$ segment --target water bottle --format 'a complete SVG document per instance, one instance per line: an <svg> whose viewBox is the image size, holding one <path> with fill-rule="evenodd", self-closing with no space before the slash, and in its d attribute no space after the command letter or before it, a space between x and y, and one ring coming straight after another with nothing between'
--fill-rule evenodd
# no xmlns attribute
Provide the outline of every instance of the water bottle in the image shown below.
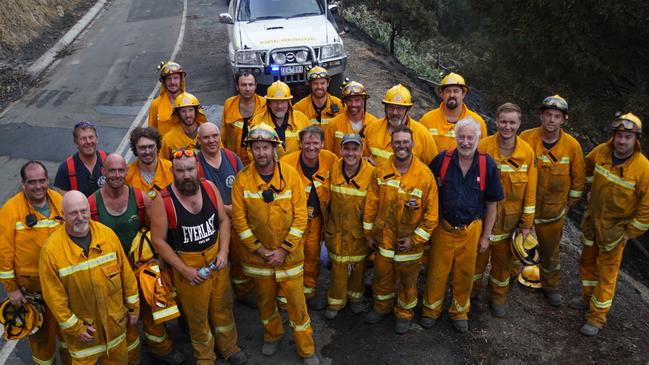
<svg viewBox="0 0 649 365"><path fill-rule="evenodd" d="M211 271L216 271L217 269L216 263L213 262L207 266L201 267L198 271L199 276L203 279L207 279L210 275Z"/></svg>

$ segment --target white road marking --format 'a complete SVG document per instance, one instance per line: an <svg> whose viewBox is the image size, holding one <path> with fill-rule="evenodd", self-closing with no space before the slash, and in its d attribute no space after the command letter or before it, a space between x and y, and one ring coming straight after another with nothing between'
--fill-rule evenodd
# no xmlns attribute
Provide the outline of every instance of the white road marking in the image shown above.
<svg viewBox="0 0 649 365"><path fill-rule="evenodd" d="M0 351L0 364L5 364L8 358L11 354L16 346L18 342L18 340L9 340L11 341L7 341ZM0 336L2 336L4 332L4 328L2 324L0 324Z"/></svg>

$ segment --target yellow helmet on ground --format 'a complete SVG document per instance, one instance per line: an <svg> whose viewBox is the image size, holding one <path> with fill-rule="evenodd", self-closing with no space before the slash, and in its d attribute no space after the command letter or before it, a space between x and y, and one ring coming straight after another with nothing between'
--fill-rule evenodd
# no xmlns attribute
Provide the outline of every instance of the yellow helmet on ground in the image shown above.
<svg viewBox="0 0 649 365"><path fill-rule="evenodd" d="M182 107L191 106L200 107L200 103L198 99L193 95L189 93L185 92L183 92L176 97L174 103L174 109L177 109Z"/></svg>
<svg viewBox="0 0 649 365"><path fill-rule="evenodd" d="M160 72L160 81L163 82L165 78L169 75L177 73L182 75L183 79L186 74L181 65L175 62L171 61L161 62L158 68Z"/></svg>
<svg viewBox="0 0 649 365"><path fill-rule="evenodd" d="M331 77L330 76L328 72L325 68L318 66L313 66L307 73L307 80L310 81L320 78L328 79Z"/></svg>
<svg viewBox="0 0 649 365"><path fill-rule="evenodd" d="M344 84L342 88L342 99L356 95L363 96L365 99L370 98L364 85L358 82L354 81L349 81Z"/></svg>
<svg viewBox="0 0 649 365"><path fill-rule="evenodd" d="M517 279L520 284L528 288L534 289L538 289L542 287L540 276L540 270L538 265L527 265L529 266L524 266L522 272L519 274Z"/></svg>
<svg viewBox="0 0 649 365"><path fill-rule="evenodd" d="M564 114L568 114L568 104L566 100L562 97L557 94L555 95L546 97L543 101L542 105L541 110L554 109L563 112Z"/></svg>
<svg viewBox="0 0 649 365"><path fill-rule="evenodd" d="M291 100L293 97L290 89L288 85L280 80L274 82L268 87L266 97L267 100Z"/></svg>
<svg viewBox="0 0 649 365"><path fill-rule="evenodd" d="M0 305L0 322L4 327L4 332L3 336L5 340L17 340L35 333L39 330L43 322L43 316L42 309L37 305L30 302L20 307L15 306L6 298Z"/></svg>
<svg viewBox="0 0 649 365"><path fill-rule="evenodd" d="M538 242L535 236L531 233L524 237L521 233L516 233L512 240L511 250L514 255L525 265L536 265L540 263L540 250Z"/></svg>
<svg viewBox="0 0 649 365"><path fill-rule="evenodd" d="M267 124L263 122L257 126L252 127L249 131L247 136L244 142L248 145L253 142L258 141L262 141L269 142L274 144L278 144L282 143L277 133L274 128Z"/></svg>
<svg viewBox="0 0 649 365"><path fill-rule="evenodd" d="M385 104L399 105L403 106L407 106L409 107L413 105L410 92L407 88L400 84L398 84L389 89L386 93L382 102Z"/></svg>
<svg viewBox="0 0 649 365"><path fill-rule="evenodd" d="M642 124L641 120L637 116L632 113L627 113L617 117L611 124L611 129L614 131L624 131L633 132L638 134L642 134Z"/></svg>
<svg viewBox="0 0 649 365"><path fill-rule="evenodd" d="M464 90L465 95L469 91L464 78L461 75L451 72L444 77L441 81L439 88L440 95L446 87L451 86L459 86Z"/></svg>

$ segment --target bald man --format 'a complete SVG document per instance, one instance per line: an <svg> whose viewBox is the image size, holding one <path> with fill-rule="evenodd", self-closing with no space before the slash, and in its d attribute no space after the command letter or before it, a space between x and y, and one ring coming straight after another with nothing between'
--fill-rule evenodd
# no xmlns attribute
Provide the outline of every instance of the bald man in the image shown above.
<svg viewBox="0 0 649 365"><path fill-rule="evenodd" d="M205 123L198 128L198 138L200 150L199 157L199 168L202 176L216 185L223 200L226 213L231 219L232 213L232 204L231 191L237 172L243 168L242 162L238 155L222 146L220 130L214 123ZM253 291L254 287L252 280L242 272L240 256L241 246L237 234L232 233L230 237L230 248L228 256L231 266L230 276L236 299L247 306L256 308Z"/></svg>
<svg viewBox="0 0 649 365"><path fill-rule="evenodd" d="M119 239L111 229L90 219L90 209L88 201L84 194L78 191L70 191L65 194L62 201L62 211L65 229L60 229L52 234L42 248L39 264L40 281L45 301L52 312L62 331L65 342L72 358L72 364L95 364L98 360L107 365L128 363L126 332L127 322L132 325L137 322L139 313L139 299L136 281L120 243Z"/></svg>

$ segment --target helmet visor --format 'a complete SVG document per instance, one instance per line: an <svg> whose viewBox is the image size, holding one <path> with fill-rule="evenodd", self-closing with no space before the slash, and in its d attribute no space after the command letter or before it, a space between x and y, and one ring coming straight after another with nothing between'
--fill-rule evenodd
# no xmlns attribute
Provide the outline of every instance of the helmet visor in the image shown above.
<svg viewBox="0 0 649 365"><path fill-rule="evenodd" d="M636 123L632 122L631 120L625 119L617 119L613 121L612 126L612 130L616 131L620 130L631 131L629 132L639 133L642 131L641 130Z"/></svg>

